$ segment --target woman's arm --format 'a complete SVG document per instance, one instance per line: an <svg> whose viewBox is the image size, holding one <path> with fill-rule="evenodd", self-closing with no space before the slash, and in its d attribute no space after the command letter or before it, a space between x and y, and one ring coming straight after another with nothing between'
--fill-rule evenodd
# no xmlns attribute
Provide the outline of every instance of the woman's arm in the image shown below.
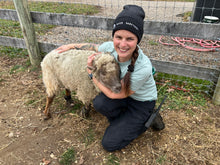
<svg viewBox="0 0 220 165"><path fill-rule="evenodd" d="M74 44L76 43L73 44L63 45L56 49L57 51L58 49L58 53L61 53L70 49L74 49L87 50L92 50L96 52L98 52L98 49L99 45L97 44L88 43L84 43Z"/></svg>
<svg viewBox="0 0 220 165"><path fill-rule="evenodd" d="M121 83L122 87L122 88L120 92L121 93L114 93L108 88L104 86L104 85L97 81L97 79L93 78L94 85L95 83L96 85L108 98L115 99L122 99L127 97L133 94L135 92L131 90L130 89L129 95L126 95L125 90L125 88L123 84L124 84L122 79Z"/></svg>

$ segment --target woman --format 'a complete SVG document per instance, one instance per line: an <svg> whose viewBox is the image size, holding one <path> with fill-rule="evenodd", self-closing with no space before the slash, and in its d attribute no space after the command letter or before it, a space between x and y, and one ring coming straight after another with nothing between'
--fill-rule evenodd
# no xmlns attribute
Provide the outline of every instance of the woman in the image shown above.
<svg viewBox="0 0 220 165"><path fill-rule="evenodd" d="M91 78L102 92L93 100L93 105L95 110L106 116L110 124L107 128L103 137L102 144L107 151L113 151L122 149L141 134L146 131L145 122L147 121L155 106L155 101L157 98L157 91L152 72L152 66L149 59L142 51L138 45L143 35L143 28L145 13L141 7L134 5L126 5L121 13L117 16L115 20L112 34L113 38L113 42L106 42L100 45L83 43L84 44L71 44L62 46L57 49L61 52L74 48L81 49L93 50L97 52L108 52L112 54L120 65L122 89L119 93L114 93L100 83L94 78L92 78L90 67L96 54L91 55L88 59L88 66L87 70ZM152 128L156 130L160 130L164 129L164 124L160 115L158 115L155 121L160 120L160 123L153 122Z"/></svg>

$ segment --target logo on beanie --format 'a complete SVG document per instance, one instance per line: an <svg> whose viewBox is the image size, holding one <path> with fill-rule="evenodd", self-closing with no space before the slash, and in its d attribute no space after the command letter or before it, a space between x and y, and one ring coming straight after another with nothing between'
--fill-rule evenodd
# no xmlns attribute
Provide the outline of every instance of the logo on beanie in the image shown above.
<svg viewBox="0 0 220 165"><path fill-rule="evenodd" d="M126 22L125 24L133 27L137 30L139 30L139 28L137 26L130 22Z"/></svg>
<svg viewBox="0 0 220 165"><path fill-rule="evenodd" d="M139 28L137 26L130 22L117 22L119 23L115 23L113 26L113 28L114 30L117 26L124 25L130 26L134 28L138 31L139 31Z"/></svg>
<svg viewBox="0 0 220 165"><path fill-rule="evenodd" d="M115 23L113 26L113 29L115 29L117 25L118 26L123 24L123 22L117 22L119 23Z"/></svg>

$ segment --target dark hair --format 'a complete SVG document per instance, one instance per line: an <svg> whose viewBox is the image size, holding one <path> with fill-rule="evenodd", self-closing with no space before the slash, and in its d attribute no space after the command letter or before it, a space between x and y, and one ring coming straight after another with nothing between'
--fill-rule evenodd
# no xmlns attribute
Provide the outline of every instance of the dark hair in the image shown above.
<svg viewBox="0 0 220 165"><path fill-rule="evenodd" d="M128 97L129 93L129 92L131 84L130 78L131 76L131 72L135 71L134 70L134 66L139 54L138 53L138 46L137 46L133 53L132 57L131 58L131 63L128 67L128 69L126 75L125 74L124 78L125 92Z"/></svg>

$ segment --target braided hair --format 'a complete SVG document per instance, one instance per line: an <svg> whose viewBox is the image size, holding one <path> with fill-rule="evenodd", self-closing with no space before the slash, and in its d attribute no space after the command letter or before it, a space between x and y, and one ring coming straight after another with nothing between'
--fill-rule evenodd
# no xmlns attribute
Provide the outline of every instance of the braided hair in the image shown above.
<svg viewBox="0 0 220 165"><path fill-rule="evenodd" d="M124 78L125 92L128 97L130 89L131 83L130 79L131 75L131 72L135 71L134 70L134 66L139 54L138 53L138 46L137 46L133 53L132 57L131 58L131 63L128 67L126 75L125 74Z"/></svg>

